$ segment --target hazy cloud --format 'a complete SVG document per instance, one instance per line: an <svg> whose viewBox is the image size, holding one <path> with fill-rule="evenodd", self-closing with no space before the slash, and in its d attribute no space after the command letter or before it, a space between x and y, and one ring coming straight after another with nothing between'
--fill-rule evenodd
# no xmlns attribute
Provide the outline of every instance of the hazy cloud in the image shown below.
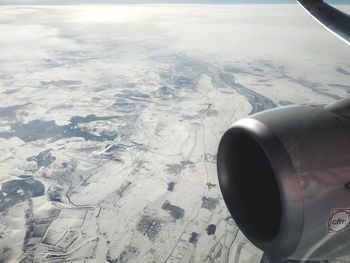
<svg viewBox="0 0 350 263"><path fill-rule="evenodd" d="M54 5L87 4L148 4L155 3L159 4L166 3L166 4L171 3L186 3L191 4L195 3L210 4L237 4L235 3L242 4L266 4L264 3L273 4L278 4L295 3L295 0L101 0L103 1L95 0L60 0L62 1L54 0L0 0L0 4L45 4ZM350 4L349 0L329 0L326 2L333 4Z"/></svg>

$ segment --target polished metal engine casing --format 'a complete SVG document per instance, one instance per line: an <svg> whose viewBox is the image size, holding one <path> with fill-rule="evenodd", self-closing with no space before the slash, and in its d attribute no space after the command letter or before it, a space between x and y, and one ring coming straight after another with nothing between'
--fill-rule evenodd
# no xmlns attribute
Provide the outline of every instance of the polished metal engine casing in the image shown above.
<svg viewBox="0 0 350 263"><path fill-rule="evenodd" d="M228 209L239 227L249 240L272 258L286 258L302 260L322 260L350 255L350 237L349 220L335 232L331 227L333 214L338 211L350 212L350 99L326 107L314 106L291 106L265 111L236 122L224 135L220 143L218 153L218 173L221 190Z"/></svg>

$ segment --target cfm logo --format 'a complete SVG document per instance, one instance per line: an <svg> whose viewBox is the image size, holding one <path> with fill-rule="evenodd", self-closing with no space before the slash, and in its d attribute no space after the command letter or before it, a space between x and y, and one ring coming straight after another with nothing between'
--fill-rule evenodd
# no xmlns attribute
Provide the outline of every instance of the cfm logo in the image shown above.
<svg viewBox="0 0 350 263"><path fill-rule="evenodd" d="M341 208L335 208L337 209L333 209L330 217L328 221L328 232L331 233L342 233L346 231L350 221L350 208L345 208L347 209Z"/></svg>

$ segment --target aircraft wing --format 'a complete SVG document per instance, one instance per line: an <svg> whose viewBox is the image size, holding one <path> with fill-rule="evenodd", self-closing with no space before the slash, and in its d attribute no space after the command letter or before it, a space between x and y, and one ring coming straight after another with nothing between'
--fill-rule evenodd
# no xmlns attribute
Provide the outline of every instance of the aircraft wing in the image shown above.
<svg viewBox="0 0 350 263"><path fill-rule="evenodd" d="M350 46L350 16L347 14L329 5L322 0L297 0L300 5L314 18L322 25L327 29L333 33L342 40Z"/></svg>

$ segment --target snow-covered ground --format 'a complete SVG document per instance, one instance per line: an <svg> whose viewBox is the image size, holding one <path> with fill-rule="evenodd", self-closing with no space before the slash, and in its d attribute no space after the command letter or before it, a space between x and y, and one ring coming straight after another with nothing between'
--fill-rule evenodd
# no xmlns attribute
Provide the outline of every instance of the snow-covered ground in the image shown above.
<svg viewBox="0 0 350 263"><path fill-rule="evenodd" d="M350 94L350 49L318 25L296 5L101 5L97 6L0 6L0 229L0 260L12 262L60 262L64 261L121 262L260 262L261 253L244 238L227 211L218 186L216 171L216 151L221 136L231 123L249 114L273 107L299 103L326 104Z"/></svg>

